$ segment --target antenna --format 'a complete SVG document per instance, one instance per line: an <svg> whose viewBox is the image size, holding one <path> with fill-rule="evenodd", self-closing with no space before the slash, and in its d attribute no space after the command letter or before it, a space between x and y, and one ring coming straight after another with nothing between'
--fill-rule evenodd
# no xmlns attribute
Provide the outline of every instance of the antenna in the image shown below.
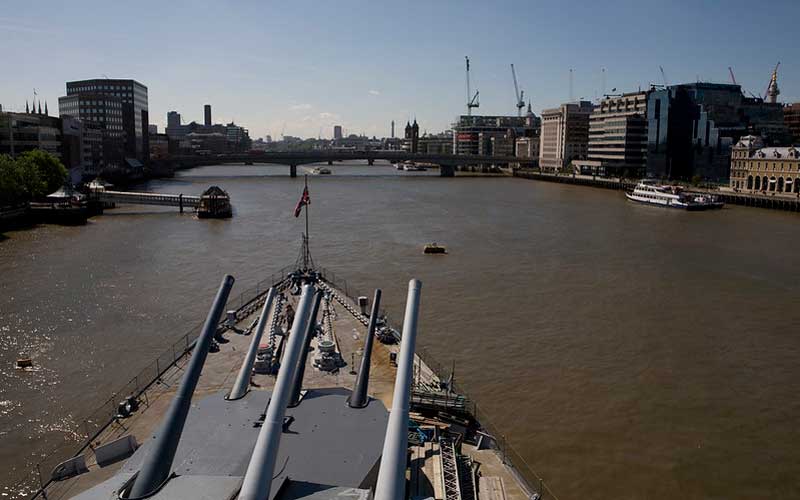
<svg viewBox="0 0 800 500"><path fill-rule="evenodd" d="M470 117L472 108L479 108L479 91L476 91L473 97L471 93L470 82L470 64L469 57L465 55L466 65L466 76L467 98L467 113Z"/></svg>
<svg viewBox="0 0 800 500"><path fill-rule="evenodd" d="M518 116L521 116L522 109L525 107L524 94L524 90L522 91L519 90L517 79L515 71L514 65L515 64L511 63L511 67L512 75L515 91L516 101L515 105L517 109Z"/></svg>
<svg viewBox="0 0 800 500"><path fill-rule="evenodd" d="M731 67L729 66L728 68L731 80L734 85L738 84L737 83L735 78L734 73Z"/></svg>

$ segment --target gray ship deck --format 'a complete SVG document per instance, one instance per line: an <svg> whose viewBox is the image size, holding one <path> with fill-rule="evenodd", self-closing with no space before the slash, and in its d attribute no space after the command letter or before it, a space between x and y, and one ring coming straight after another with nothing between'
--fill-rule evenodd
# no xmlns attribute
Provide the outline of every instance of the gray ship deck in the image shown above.
<svg viewBox="0 0 800 500"><path fill-rule="evenodd" d="M221 398L232 386L251 338L228 329L224 336L229 342L220 344L219 352L209 354L193 397L192 408L181 444L173 468L177 472L183 467L202 473L204 460L192 456L190 448L193 441L214 431L197 422L192 424L192 413L201 405L217 405L215 410L226 417L219 420L229 426L244 425L246 419L233 416L242 405L264 407L275 381L274 375L253 375L249 394L238 402L227 402ZM67 480L52 483L47 489L47 498L55 500L71 498L110 479L119 472L131 474L135 470L150 437L157 428L174 394L189 356L184 356L155 384L145 393L140 409L131 416L109 426L93 443L93 449L123 436L133 435L138 443L145 443L130 459L99 467L91 450L85 452L89 472ZM317 349L315 341L308 356L303 385L304 389L346 388L338 398L344 399L354 384L356 367L349 366L353 360L358 365L367 328L340 304L332 300L335 313L333 324L339 351L346 365L333 373L320 371L311 364ZM478 498L482 500L523 500L531 497L494 450L479 450L465 442L460 452L479 464ZM409 475L412 498L448 499L442 467L442 460L438 443L426 442L418 446L410 446L412 458ZM390 353L397 352L399 346L376 343L373 349L369 393L376 400L368 406L379 410L372 418L386 418L386 409L391 407L395 370L390 361ZM238 451L215 451L214 461L228 463L231 481L208 479L207 498L216 497L213 492L219 489L220 498L240 484L241 461L248 459L257 435L258 428L241 431L242 445ZM416 357L421 383L438 386L438 377ZM298 485L294 484L282 493L292 498L315 496L320 492L296 491ZM302 409L319 411L323 408L312 408L315 391L310 391L306 403L288 411L287 416ZM235 325L242 332L258 318L258 310ZM448 425L419 418L422 428L438 427L443 430ZM290 437L281 442L281 453L292 446ZM339 296L348 303L348 309L356 310L356 306L340 292ZM378 454L384 437L369 436L378 443ZM341 476L340 464L330 469ZM329 474L322 473L317 482L323 482ZM322 462L311 465L319 470ZM332 464L331 457L325 457L327 464ZM298 426L307 425L297 418ZM293 478L299 478L295 470ZM268 336L266 331L262 343Z"/></svg>

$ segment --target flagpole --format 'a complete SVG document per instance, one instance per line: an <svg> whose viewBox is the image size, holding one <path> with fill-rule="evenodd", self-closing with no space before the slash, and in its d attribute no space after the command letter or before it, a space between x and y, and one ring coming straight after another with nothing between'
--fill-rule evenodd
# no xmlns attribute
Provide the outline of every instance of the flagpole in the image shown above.
<svg viewBox="0 0 800 500"><path fill-rule="evenodd" d="M309 210L309 204L305 204L305 224L306 240L304 261L305 267L308 267L308 257L310 253L309 246ZM308 174L304 175L305 184L304 189L307 193L308 181Z"/></svg>

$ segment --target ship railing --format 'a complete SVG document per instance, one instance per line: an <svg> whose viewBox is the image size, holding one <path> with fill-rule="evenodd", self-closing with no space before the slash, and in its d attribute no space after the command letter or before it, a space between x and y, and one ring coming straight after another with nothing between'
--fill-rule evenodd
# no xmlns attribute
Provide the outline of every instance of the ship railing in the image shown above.
<svg viewBox="0 0 800 500"><path fill-rule="evenodd" d="M524 487L529 498L537 493L543 498L558 500L558 496L552 491L542 477L536 473L529 463L508 441L504 432L497 428L488 413L480 406L465 387L456 380L454 364L447 366L442 364L423 346L417 343L415 358L415 374L412 384L416 387L429 388L424 385L450 380L450 389L454 399L467 405L468 409L480 425L484 433L491 436L494 447L504 464ZM349 282L329 269L323 268L319 270L323 279L342 292L356 304L359 296L365 296L353 282ZM394 322L385 310L381 310L381 315L385 320L387 325L401 326L401 324ZM434 381L419 372L424 370L419 361L433 372ZM400 335L396 328L390 328L397 341ZM451 373L455 376L450 379Z"/></svg>
<svg viewBox="0 0 800 500"><path fill-rule="evenodd" d="M107 430L113 426L119 426L121 431L125 431L125 420L118 417L120 402L131 396L145 405L149 404L148 391L155 386L167 386L162 378L182 357L192 349L203 325L202 320L185 332L151 362L143 368L124 385L111 393L107 399L65 433L73 439L65 439L63 443L46 452L40 453L43 459L27 467L28 472L20 474L20 479L0 490L0 494L7 493L7 498L45 498L43 492L52 493L61 488L68 488L69 481L59 482L50 480L50 473L58 464L69 458L80 455L102 444L100 439ZM246 318L261 307L271 286L283 288L288 284L287 276L296 266L286 266L250 288L229 299L226 306L226 310L235 310L237 321ZM227 321L227 317L222 319L221 326ZM79 446L76 452L76 442Z"/></svg>

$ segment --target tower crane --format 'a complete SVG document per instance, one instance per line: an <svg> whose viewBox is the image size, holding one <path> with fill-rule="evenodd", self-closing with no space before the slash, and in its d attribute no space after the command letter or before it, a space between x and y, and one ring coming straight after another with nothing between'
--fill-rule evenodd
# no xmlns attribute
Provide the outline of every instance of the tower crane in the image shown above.
<svg viewBox="0 0 800 500"><path fill-rule="evenodd" d="M470 82L470 64L469 57L465 55L466 65L466 76L467 98L467 113L470 117L472 108L479 108L479 91L476 90L474 97L471 93Z"/></svg>
<svg viewBox="0 0 800 500"><path fill-rule="evenodd" d="M515 72L514 64L511 62L511 68L513 81L515 90L516 102L515 106L517 107L518 116L521 116L522 109L525 107L524 94L524 90L522 91L519 90L518 84Z"/></svg>

